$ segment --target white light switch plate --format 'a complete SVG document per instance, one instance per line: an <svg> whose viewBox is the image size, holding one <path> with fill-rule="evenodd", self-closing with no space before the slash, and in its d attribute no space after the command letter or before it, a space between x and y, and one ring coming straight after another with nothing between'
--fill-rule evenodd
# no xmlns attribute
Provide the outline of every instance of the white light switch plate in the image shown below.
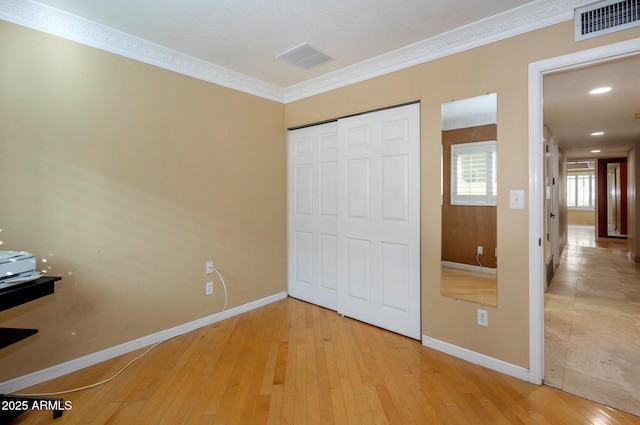
<svg viewBox="0 0 640 425"><path fill-rule="evenodd" d="M524 209L524 190L511 190L510 193L510 208L513 209Z"/></svg>

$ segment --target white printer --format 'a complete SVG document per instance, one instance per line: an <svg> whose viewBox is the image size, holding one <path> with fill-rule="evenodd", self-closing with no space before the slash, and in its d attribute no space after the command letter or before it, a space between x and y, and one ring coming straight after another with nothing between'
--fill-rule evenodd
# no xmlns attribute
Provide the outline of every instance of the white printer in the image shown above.
<svg viewBox="0 0 640 425"><path fill-rule="evenodd" d="M0 251L0 288L15 284L37 279L41 276L36 270L36 258L30 253L22 251Z"/></svg>

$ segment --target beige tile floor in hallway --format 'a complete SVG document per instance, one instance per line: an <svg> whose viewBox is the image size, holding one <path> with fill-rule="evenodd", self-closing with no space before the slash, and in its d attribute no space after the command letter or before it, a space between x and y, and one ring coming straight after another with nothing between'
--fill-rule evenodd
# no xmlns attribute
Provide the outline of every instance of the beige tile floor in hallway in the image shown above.
<svg viewBox="0 0 640 425"><path fill-rule="evenodd" d="M588 399L640 416L640 264L629 262L626 240L610 239L595 241L594 228L587 226L569 226L568 244L562 255L560 264L545 296L545 384Z"/></svg>

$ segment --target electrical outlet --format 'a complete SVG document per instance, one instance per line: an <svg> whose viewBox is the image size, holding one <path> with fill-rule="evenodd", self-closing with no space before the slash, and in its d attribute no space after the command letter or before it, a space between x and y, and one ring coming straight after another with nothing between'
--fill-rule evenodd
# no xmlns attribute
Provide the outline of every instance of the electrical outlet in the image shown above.
<svg viewBox="0 0 640 425"><path fill-rule="evenodd" d="M206 285L205 291L206 295L210 295L213 294L213 282L207 282Z"/></svg>
<svg viewBox="0 0 640 425"><path fill-rule="evenodd" d="M487 310L479 309L477 311L477 321L478 325L484 326L488 326L488 314Z"/></svg>
<svg viewBox="0 0 640 425"><path fill-rule="evenodd" d="M213 261L207 261L206 264L206 274L211 274L214 272L214 268Z"/></svg>
<svg viewBox="0 0 640 425"><path fill-rule="evenodd" d="M477 254L481 254L479 255L483 254L483 247L481 246L477 246Z"/></svg>

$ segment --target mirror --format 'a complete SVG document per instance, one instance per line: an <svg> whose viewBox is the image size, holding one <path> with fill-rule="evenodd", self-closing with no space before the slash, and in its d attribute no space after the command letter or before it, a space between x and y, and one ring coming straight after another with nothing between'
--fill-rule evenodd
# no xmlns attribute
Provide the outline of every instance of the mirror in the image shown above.
<svg viewBox="0 0 640 425"><path fill-rule="evenodd" d="M442 131L441 186L442 221L441 295L486 305L497 306L497 93L491 93L472 98L447 102L442 105Z"/></svg>
<svg viewBox="0 0 640 425"><path fill-rule="evenodd" d="M627 238L627 218L626 214L627 204L627 199L626 162L607 162L607 198L606 202L607 220L607 237Z"/></svg>

